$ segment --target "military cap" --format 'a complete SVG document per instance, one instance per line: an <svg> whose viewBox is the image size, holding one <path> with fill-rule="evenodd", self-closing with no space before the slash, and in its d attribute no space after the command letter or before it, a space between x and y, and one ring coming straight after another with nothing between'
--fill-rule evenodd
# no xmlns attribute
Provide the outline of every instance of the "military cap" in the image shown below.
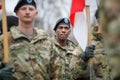
<svg viewBox="0 0 120 80"><path fill-rule="evenodd" d="M19 8L24 5L33 5L36 9L36 4L34 0L19 0L17 4L14 9L14 12L18 11Z"/></svg>
<svg viewBox="0 0 120 80"><path fill-rule="evenodd" d="M13 26L17 26L18 24L18 18L16 16L10 15L8 16L7 17L7 23L8 31L10 31L10 28ZM2 28L2 20L0 20L0 34L2 34L3 33Z"/></svg>
<svg viewBox="0 0 120 80"><path fill-rule="evenodd" d="M54 30L56 30L58 26L62 23L66 24L66 26L67 24L70 29L70 22L68 18L60 18L56 23L55 28L54 26Z"/></svg>

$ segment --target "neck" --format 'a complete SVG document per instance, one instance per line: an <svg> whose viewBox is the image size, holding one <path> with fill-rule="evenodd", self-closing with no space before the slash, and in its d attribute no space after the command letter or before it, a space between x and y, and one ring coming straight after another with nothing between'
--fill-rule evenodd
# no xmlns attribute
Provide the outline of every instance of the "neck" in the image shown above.
<svg viewBox="0 0 120 80"><path fill-rule="evenodd" d="M22 33L27 34L32 34L33 32L33 24L21 23L18 25L18 28Z"/></svg>
<svg viewBox="0 0 120 80"><path fill-rule="evenodd" d="M62 47L63 45L63 47L67 45L67 39L58 39L57 37L57 41Z"/></svg>

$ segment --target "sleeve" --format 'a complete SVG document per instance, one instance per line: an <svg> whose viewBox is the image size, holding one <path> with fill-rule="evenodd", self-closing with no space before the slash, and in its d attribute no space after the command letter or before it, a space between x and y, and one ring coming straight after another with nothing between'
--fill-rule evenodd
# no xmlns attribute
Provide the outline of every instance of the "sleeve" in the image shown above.
<svg viewBox="0 0 120 80"><path fill-rule="evenodd" d="M75 80L84 80L88 78L89 76L89 68L87 63L82 60L82 59L79 58L74 61L75 62L74 66L71 70L73 77Z"/></svg>
<svg viewBox="0 0 120 80"><path fill-rule="evenodd" d="M94 59L93 57L94 68L96 79L97 80L111 80L110 75L110 71L111 69L107 55L106 55L104 46L102 42L100 41L95 41L96 47L95 51L94 52Z"/></svg>
<svg viewBox="0 0 120 80"><path fill-rule="evenodd" d="M96 54L93 59L94 63L94 68L95 72L96 80L111 80L110 73L110 67L109 63L107 59L107 56L102 54Z"/></svg>
<svg viewBox="0 0 120 80"><path fill-rule="evenodd" d="M84 80L88 79L89 75L89 70L88 63L83 60L83 59L79 56L83 54L83 51L79 45L77 46L76 46L74 51L72 51L77 53L77 55L74 55L72 58L71 62L72 64L70 65L74 65L74 66L71 71L72 71L73 77L75 80Z"/></svg>
<svg viewBox="0 0 120 80"><path fill-rule="evenodd" d="M3 39L2 38L3 36L1 34L0 39L0 70L3 66L2 67L3 56Z"/></svg>
<svg viewBox="0 0 120 80"><path fill-rule="evenodd" d="M51 59L50 59L50 78L51 78L51 80L55 80L59 78L58 76L60 75L60 71L59 71L59 68L58 68L60 65L62 66L61 64L59 64L59 62L57 62L57 59L61 56L58 55L58 49L56 48L55 45L53 44L53 46L52 46L52 51L51 51L52 53L51 53ZM60 79L63 78L61 77ZM53 42L54 43L54 42Z"/></svg>

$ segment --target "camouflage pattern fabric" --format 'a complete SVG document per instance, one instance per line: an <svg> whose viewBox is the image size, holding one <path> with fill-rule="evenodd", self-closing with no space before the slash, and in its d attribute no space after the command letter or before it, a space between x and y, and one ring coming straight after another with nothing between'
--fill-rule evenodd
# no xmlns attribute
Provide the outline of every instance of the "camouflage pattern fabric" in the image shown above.
<svg viewBox="0 0 120 80"><path fill-rule="evenodd" d="M109 60L112 67L111 73L112 79L113 80L119 80L120 78L120 69L119 71L120 65L120 61L119 63L120 59L120 18L113 20L112 22L108 24L108 33L109 35L106 39L106 45L105 43L106 51L107 51Z"/></svg>
<svg viewBox="0 0 120 80"><path fill-rule="evenodd" d="M67 40L67 46L63 47L56 41L55 37L52 38L55 45L55 46L54 50L58 52L54 52L59 54L54 55L52 58L51 64L53 65L52 68L53 69L52 72L53 72L51 76L52 80L90 80L88 79L89 71L87 65L82 59L79 58L81 57L77 56L80 55L82 53L83 53L82 49L71 41L69 40ZM77 55L72 54L74 53L73 52L77 53L78 54L78 55Z"/></svg>
<svg viewBox="0 0 120 80"><path fill-rule="evenodd" d="M104 43L105 47L105 48L107 52L110 64L111 64L112 68L111 72L112 80L120 80L120 69L119 71L120 65L120 0L101 0L101 9L100 7L101 11L101 21L104 33L105 33L104 38L105 42L104 40L105 44ZM108 5L109 3L109 7Z"/></svg>
<svg viewBox="0 0 120 80"><path fill-rule="evenodd" d="M35 32L33 39L31 40L28 39L27 36L20 32L16 27L12 27L10 32L9 33L9 41L10 45L9 43L10 57L10 62L9 64L12 68L13 66L14 71L13 75L15 79L13 80L50 80L50 57L52 53L52 44L50 39L47 34L43 31L41 30L35 29L34 28ZM0 39L0 57L3 58L2 55L3 57L3 37L1 34ZM2 62L3 59L2 58L0 62Z"/></svg>
<svg viewBox="0 0 120 80"><path fill-rule="evenodd" d="M94 68L96 80L111 80L110 75L110 68L111 70L110 66L107 55L106 55L104 46L103 41L103 39L101 33L97 33L97 31L94 31L97 29L93 29L93 36L92 45L93 43L96 47L94 53L93 64L94 62ZM95 26L94 28L96 28Z"/></svg>

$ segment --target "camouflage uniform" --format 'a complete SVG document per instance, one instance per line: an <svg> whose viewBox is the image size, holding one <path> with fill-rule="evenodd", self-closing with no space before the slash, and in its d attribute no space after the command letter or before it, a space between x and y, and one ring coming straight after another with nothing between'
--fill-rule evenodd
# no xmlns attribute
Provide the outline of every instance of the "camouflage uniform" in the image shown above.
<svg viewBox="0 0 120 80"><path fill-rule="evenodd" d="M9 64L12 68L13 66L14 71L13 76L15 79L13 80L50 80L50 70L49 72L50 68L50 57L52 53L52 44L50 39L47 34L43 31L42 30L34 29L35 32L34 37L33 39L29 40L27 36L20 32L16 27L12 27L10 32L8 33L9 37L9 46L10 56L10 60ZM3 51L3 36L0 36L0 57L2 57ZM1 60L0 62L2 62Z"/></svg>
<svg viewBox="0 0 120 80"><path fill-rule="evenodd" d="M79 55L84 52L82 50L82 49L76 45L76 44L69 40L67 40L67 46L63 47L56 41L55 37L51 38L53 39L55 46L54 50L55 48L56 50L54 51L58 51L55 53L59 53L57 54L54 56L53 56L51 65L52 64L53 64L52 69L53 69L52 72L53 72L51 76L52 80L84 80L88 79L89 80L88 77L88 72L89 74L88 70L89 71L86 63L84 63L84 61L78 56L73 54L73 52L79 53L77 54Z"/></svg>
<svg viewBox="0 0 120 80"><path fill-rule="evenodd" d="M103 24L101 24L103 28L104 35L103 39L104 38L105 45L105 49L108 55L109 61L111 65L111 72L112 80L120 80L120 69L119 71L120 65L120 61L119 63L120 59L120 14L119 16L120 12L120 0L101 0L100 8L101 12L100 17L101 15L101 23ZM109 3L109 7L108 5Z"/></svg>
<svg viewBox="0 0 120 80"><path fill-rule="evenodd" d="M112 22L108 24L108 33L109 35L106 39L106 45L105 43L106 51L107 51L109 60L112 68L111 72L112 80L120 80L120 69L119 71L120 65L120 18L113 20Z"/></svg>
<svg viewBox="0 0 120 80"><path fill-rule="evenodd" d="M94 44L96 46L94 52L94 59L93 57L94 68L96 80L111 80L110 75L110 67L108 59L106 53L105 55L105 51L103 41L102 34L100 33L95 32L95 29L93 29L93 35L92 44Z"/></svg>

